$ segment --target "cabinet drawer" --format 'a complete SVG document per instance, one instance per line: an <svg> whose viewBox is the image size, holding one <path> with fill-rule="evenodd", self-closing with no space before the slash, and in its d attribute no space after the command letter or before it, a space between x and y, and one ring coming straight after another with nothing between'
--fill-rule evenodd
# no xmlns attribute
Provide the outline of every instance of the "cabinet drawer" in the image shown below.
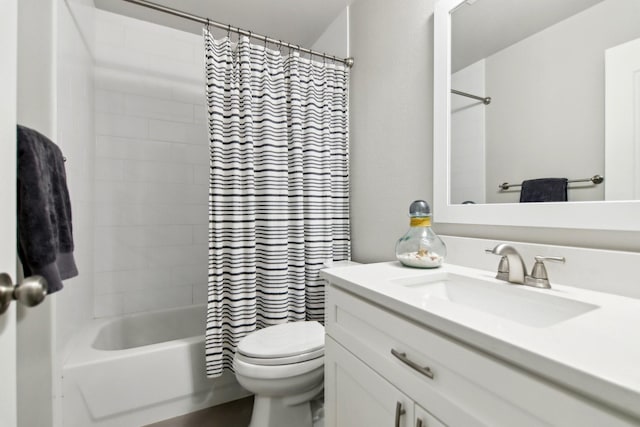
<svg viewBox="0 0 640 427"><path fill-rule="evenodd" d="M326 330L328 334L421 406L425 407L450 427L484 426L488 427L567 426L638 426L638 424L579 396L479 351L452 340L387 310L350 294L334 286L328 286ZM393 351L420 367L428 367L432 374L431 379L426 370L418 371L391 353Z"/></svg>

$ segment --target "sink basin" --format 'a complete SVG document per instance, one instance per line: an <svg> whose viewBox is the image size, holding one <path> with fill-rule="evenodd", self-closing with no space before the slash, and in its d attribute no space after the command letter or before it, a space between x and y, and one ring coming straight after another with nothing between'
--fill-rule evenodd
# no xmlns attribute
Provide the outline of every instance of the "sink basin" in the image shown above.
<svg viewBox="0 0 640 427"><path fill-rule="evenodd" d="M558 296L552 294L553 290L539 290L506 283L496 283L496 281L445 272L439 272L428 276L398 279L392 281L415 292L421 304L425 304L431 299L435 298L448 301L468 308L487 313L525 325L539 328L548 327L570 319L598 308L598 306Z"/></svg>

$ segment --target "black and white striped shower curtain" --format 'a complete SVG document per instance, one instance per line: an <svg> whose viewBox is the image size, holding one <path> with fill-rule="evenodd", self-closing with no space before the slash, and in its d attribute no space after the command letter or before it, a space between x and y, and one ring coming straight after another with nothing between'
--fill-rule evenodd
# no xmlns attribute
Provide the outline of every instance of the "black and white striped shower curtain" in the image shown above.
<svg viewBox="0 0 640 427"><path fill-rule="evenodd" d="M208 308L206 330L206 358L207 376L214 377L221 375L224 369L231 369L234 351L239 340L249 332L269 325L302 320L324 320L324 285L318 275L324 261L350 260L348 148L348 70L345 66L302 59L297 52L287 56L241 37L234 50L229 37L217 41L205 30L207 97L210 149Z"/></svg>

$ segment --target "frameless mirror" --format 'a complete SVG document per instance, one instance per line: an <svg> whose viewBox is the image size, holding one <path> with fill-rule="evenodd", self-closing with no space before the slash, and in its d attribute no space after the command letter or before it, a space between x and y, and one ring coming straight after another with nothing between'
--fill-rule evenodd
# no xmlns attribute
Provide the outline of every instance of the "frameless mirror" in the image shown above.
<svg viewBox="0 0 640 427"><path fill-rule="evenodd" d="M640 87L634 87L633 75L640 75L640 2L633 0L470 0L462 3L451 14L451 89L491 100L489 104L454 91L451 102L451 203L470 201L477 203L519 202L521 182L528 179L562 177L571 180L567 194L570 201L587 201L640 199L640 194L634 191L635 168L640 166L637 161L626 166L621 163L636 153L621 140L620 132L610 136L606 131L607 101L616 104L624 101L617 94L632 93L640 100ZM633 103L629 103L627 114L633 113ZM620 105L611 105L616 112ZM640 144L640 135L634 139ZM605 176L603 182L597 176Z"/></svg>
<svg viewBox="0 0 640 427"><path fill-rule="evenodd" d="M441 222L633 230L640 230L640 216L630 217L633 212L640 212L640 133L640 82L640 2L636 0L440 0L435 4L434 135L434 214ZM520 184L526 180L552 177L569 179L566 203L520 203ZM592 216L606 213L609 217L596 219Z"/></svg>

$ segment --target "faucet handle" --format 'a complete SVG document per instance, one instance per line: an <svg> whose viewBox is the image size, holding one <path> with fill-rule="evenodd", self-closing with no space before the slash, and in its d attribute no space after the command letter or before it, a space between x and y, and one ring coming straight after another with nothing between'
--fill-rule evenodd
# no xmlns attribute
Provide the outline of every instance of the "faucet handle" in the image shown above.
<svg viewBox="0 0 640 427"><path fill-rule="evenodd" d="M534 256L535 262L532 268L531 275L525 278L525 284L531 286L543 288L551 288L550 283L548 278L548 274L545 266L543 261L548 261L564 263L566 261L564 257L556 257L538 256Z"/></svg>

